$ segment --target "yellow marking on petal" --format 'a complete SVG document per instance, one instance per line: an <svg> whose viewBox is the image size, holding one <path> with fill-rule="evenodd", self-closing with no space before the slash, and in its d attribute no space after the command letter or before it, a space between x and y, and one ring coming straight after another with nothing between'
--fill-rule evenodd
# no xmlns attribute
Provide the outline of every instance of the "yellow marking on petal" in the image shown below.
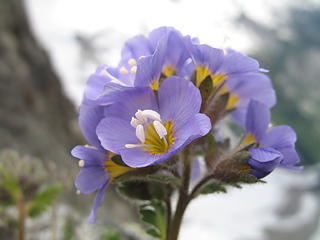
<svg viewBox="0 0 320 240"><path fill-rule="evenodd" d="M168 77L172 76L176 74L176 72L175 68L169 65L167 67L166 65L163 69L162 73L167 77Z"/></svg>
<svg viewBox="0 0 320 240"><path fill-rule="evenodd" d="M216 86L224 80L226 79L227 75L223 74L211 74L211 77L213 82L213 86Z"/></svg>
<svg viewBox="0 0 320 240"><path fill-rule="evenodd" d="M222 95L228 93L230 94L229 97L226 108L226 110L231 110L236 107L237 103L241 100L240 99L237 95L232 94L226 85L225 85L219 90L219 94Z"/></svg>
<svg viewBox="0 0 320 240"><path fill-rule="evenodd" d="M105 169L111 177L111 179L113 179L117 177L133 170L135 169L129 167L123 166L117 164L111 160L107 160L105 163Z"/></svg>
<svg viewBox="0 0 320 240"><path fill-rule="evenodd" d="M234 108L235 108L236 104L239 102L240 98L238 96L234 95L230 95L228 99L227 106L226 105L226 110L230 110Z"/></svg>
<svg viewBox="0 0 320 240"><path fill-rule="evenodd" d="M253 143L257 141L254 135L250 133L242 140L242 144L244 145L248 145Z"/></svg>
<svg viewBox="0 0 320 240"><path fill-rule="evenodd" d="M163 124L167 132L167 135L166 135L161 139L156 130L152 122L147 125L145 125L145 140L144 144L142 148L145 151L150 154L161 154L167 152L169 149L174 143L175 139L173 127L173 121L169 121Z"/></svg>
<svg viewBox="0 0 320 240"><path fill-rule="evenodd" d="M197 66L196 69L196 86L199 87L203 81L204 81L207 76L211 75L210 71L209 70L206 66Z"/></svg>
<svg viewBox="0 0 320 240"><path fill-rule="evenodd" d="M154 80L149 84L151 85L149 85L152 90L157 91L159 90L159 80L157 79L155 80Z"/></svg>

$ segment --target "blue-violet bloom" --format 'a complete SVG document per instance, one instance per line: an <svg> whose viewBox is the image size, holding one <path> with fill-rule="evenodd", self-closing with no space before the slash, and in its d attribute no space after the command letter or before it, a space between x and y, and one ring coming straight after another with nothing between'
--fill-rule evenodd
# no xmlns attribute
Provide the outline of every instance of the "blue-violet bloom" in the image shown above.
<svg viewBox="0 0 320 240"><path fill-rule="evenodd" d="M211 124L209 118L205 115L199 113L201 102L201 98L199 90L190 82L177 77L169 77L162 83L160 88L156 95L150 88L138 88L134 91L131 91L118 102L113 104L106 109L106 117L99 124L97 128L97 133L102 146L109 151L121 155L122 159L128 166L136 168L143 167L163 162L182 149L193 140L208 133L211 128Z"/></svg>

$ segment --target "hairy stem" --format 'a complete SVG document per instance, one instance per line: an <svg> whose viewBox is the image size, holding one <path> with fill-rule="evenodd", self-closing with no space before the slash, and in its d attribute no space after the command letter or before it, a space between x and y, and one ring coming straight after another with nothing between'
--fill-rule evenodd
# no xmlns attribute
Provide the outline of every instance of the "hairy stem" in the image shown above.
<svg viewBox="0 0 320 240"><path fill-rule="evenodd" d="M191 169L190 147L187 147L182 153L182 158L184 165L183 173L182 178L183 176L181 187L179 191L179 196L178 201L170 230L168 240L177 240L179 235L180 230L183 217L188 204L190 201L189 192L189 188Z"/></svg>

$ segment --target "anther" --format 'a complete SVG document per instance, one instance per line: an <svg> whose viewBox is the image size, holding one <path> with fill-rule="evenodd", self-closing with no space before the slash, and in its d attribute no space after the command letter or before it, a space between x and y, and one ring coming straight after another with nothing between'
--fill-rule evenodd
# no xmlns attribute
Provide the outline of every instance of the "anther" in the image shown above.
<svg viewBox="0 0 320 240"><path fill-rule="evenodd" d="M144 111L138 110L135 114L135 116L137 119L138 120L143 123L144 123L146 119L145 118L143 112Z"/></svg>
<svg viewBox="0 0 320 240"><path fill-rule="evenodd" d="M145 142L145 134L143 125L139 124L136 128L136 135L139 140L143 143Z"/></svg>
<svg viewBox="0 0 320 240"><path fill-rule="evenodd" d="M128 64L132 67L137 65L136 60L132 58L128 60Z"/></svg>
<svg viewBox="0 0 320 240"><path fill-rule="evenodd" d="M151 110L143 110L142 113L145 119L148 118L161 122L161 119L160 114L155 111Z"/></svg>
<svg viewBox="0 0 320 240"><path fill-rule="evenodd" d="M124 67L121 67L120 69L120 73L124 74L128 74L128 70Z"/></svg>
<svg viewBox="0 0 320 240"><path fill-rule="evenodd" d="M142 124L142 122L137 119L133 117L132 116L131 123L130 121L131 126L135 128L140 124Z"/></svg>
<svg viewBox="0 0 320 240"><path fill-rule="evenodd" d="M146 146L143 144L125 144L125 147L131 149L129 148L134 148Z"/></svg>
<svg viewBox="0 0 320 240"><path fill-rule="evenodd" d="M166 129L161 122L157 121L155 121L154 120L153 125L156 131L160 138L160 139L165 138L163 137L167 135L167 131Z"/></svg>
<svg viewBox="0 0 320 240"><path fill-rule="evenodd" d="M80 167L84 167L85 165L85 161L83 160L81 160L78 162L79 166Z"/></svg>
<svg viewBox="0 0 320 240"><path fill-rule="evenodd" d="M131 73L134 74L137 72L137 66L133 66L130 70Z"/></svg>

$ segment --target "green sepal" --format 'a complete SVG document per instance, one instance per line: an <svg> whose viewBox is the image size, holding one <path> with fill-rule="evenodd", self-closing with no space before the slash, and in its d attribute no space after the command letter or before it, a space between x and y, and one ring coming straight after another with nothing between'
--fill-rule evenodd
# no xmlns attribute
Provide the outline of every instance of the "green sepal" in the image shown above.
<svg viewBox="0 0 320 240"><path fill-rule="evenodd" d="M202 99L202 103L203 105L206 104L207 100L212 92L214 88L212 78L209 76L207 76L201 83L199 87L199 88L201 95ZM203 108L205 106L202 106L202 110Z"/></svg>
<svg viewBox="0 0 320 240"><path fill-rule="evenodd" d="M130 199L137 200L151 200L152 198L152 196L149 191L149 183L140 181L130 181L126 182L123 182L118 185L117 189L119 194L124 196Z"/></svg>
<svg viewBox="0 0 320 240"><path fill-rule="evenodd" d="M220 182L214 179L213 179L210 181L205 185L201 188L199 190L197 194L195 195L204 194L221 193L227 193L227 191L224 185Z"/></svg>

